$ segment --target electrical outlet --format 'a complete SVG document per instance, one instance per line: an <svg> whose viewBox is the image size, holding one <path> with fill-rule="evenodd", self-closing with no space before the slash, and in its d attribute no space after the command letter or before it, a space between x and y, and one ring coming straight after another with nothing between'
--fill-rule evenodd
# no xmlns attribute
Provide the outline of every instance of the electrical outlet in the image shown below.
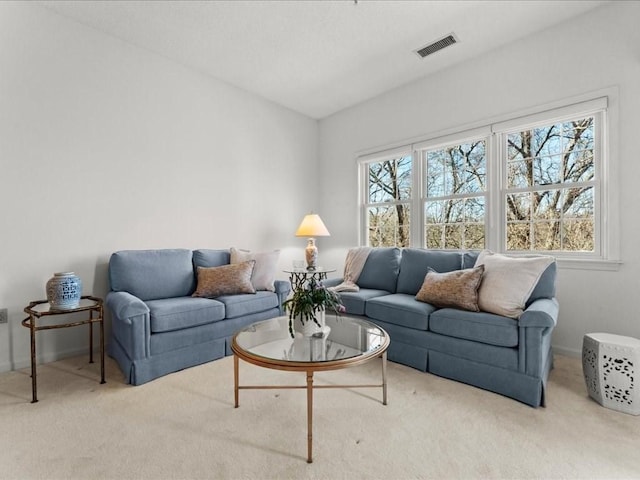
<svg viewBox="0 0 640 480"><path fill-rule="evenodd" d="M4 308L0 309L0 324L8 323L8 312L7 308Z"/></svg>

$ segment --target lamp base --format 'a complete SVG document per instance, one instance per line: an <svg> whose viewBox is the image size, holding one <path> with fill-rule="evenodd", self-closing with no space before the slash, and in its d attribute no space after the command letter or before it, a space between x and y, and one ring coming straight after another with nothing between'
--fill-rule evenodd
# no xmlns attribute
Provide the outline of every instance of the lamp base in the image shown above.
<svg viewBox="0 0 640 480"><path fill-rule="evenodd" d="M315 271L318 253L318 250L315 244L315 238L309 238L307 246L305 250L305 256L307 264L307 271Z"/></svg>

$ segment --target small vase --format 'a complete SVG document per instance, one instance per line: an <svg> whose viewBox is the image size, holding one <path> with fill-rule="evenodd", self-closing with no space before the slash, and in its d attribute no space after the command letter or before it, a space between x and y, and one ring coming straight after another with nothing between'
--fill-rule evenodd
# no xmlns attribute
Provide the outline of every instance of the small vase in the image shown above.
<svg viewBox="0 0 640 480"><path fill-rule="evenodd" d="M72 309L77 307L80 301L82 289L82 283L80 278L72 272L61 272L53 274L55 275L47 281L46 288L47 299L52 309Z"/></svg>
<svg viewBox="0 0 640 480"><path fill-rule="evenodd" d="M294 323L294 331L301 333L305 337L309 337L317 333L322 332L325 325L325 312L326 311L322 310L316 314L316 319L319 324L319 326L312 320L305 320L304 324L299 316L295 318Z"/></svg>

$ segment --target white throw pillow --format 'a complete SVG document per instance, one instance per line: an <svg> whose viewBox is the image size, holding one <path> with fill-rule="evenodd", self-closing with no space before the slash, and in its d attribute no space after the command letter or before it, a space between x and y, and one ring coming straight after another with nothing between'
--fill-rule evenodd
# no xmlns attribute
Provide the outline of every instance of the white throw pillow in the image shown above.
<svg viewBox="0 0 640 480"><path fill-rule="evenodd" d="M274 284L280 251L276 249L272 252L253 253L247 250L240 250L233 247L230 250L230 264L242 263L246 261L255 260L255 264L251 279L253 285L256 290L276 291Z"/></svg>
<svg viewBox="0 0 640 480"><path fill-rule="evenodd" d="M554 261L554 257L542 255L519 257L497 254L488 250L483 250L479 255L474 266L484 265L484 272L482 282L479 289L478 302L481 311L493 313L512 318L517 318L523 313L526 303L546 268Z"/></svg>

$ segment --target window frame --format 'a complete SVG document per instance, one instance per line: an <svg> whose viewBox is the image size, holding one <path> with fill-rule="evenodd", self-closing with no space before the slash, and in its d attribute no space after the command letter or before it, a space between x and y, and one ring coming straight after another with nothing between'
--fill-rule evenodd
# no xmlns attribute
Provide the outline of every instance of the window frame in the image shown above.
<svg viewBox="0 0 640 480"><path fill-rule="evenodd" d="M491 180L490 155L493 149L493 141L490 131L487 127L465 131L458 134L449 135L418 143L413 146L414 156L419 164L419 172L416 176L420 183L419 187L420 199L420 217L415 225L419 225L419 242L420 248L426 248L426 219L424 214L426 203L431 197L427 197L426 175L428 171L427 164L427 152L480 140L485 142L485 150L486 188L483 194L474 196L484 196L485 208L485 223L484 227L485 243L485 248L489 248L489 230L488 225L490 218L491 198L490 194L493 183ZM440 198L445 199L462 198L467 196L459 195L448 195ZM458 249L446 249L453 251Z"/></svg>
<svg viewBox="0 0 640 480"><path fill-rule="evenodd" d="M494 129L493 133L498 147L500 198L500 211L497 223L499 234L497 247L500 251L512 254L547 254L568 259L604 259L602 237L603 230L602 221L603 199L601 194L602 184L602 176L604 152L602 147L604 138L604 119L605 111L600 108L591 112L570 114L529 123L525 123L506 129ZM572 185L591 185L594 190L594 248L593 252L576 252L560 250L507 250L507 215L506 198L509 193L524 193L545 189L543 185L520 188L511 188L508 184L508 166L507 139L508 135L524 131L547 126L557 123L563 123L586 117L594 117L594 144L593 148L594 166L594 179L589 181L572 183L566 182L549 187L551 190L567 188Z"/></svg>
<svg viewBox="0 0 640 480"><path fill-rule="evenodd" d="M416 194L415 158L412 150L406 147L390 149L370 155L365 156L358 158L359 186L359 214L360 236L359 243L365 242L369 244L369 219L368 212L369 208L378 206L382 207L393 206L399 204L408 204L410 213L409 240L409 245L414 245L413 228L415 217L414 199ZM411 196L407 200L369 203L369 165L373 163L380 163L386 161L400 159L408 156L411 160Z"/></svg>
<svg viewBox="0 0 640 480"><path fill-rule="evenodd" d="M555 256L560 267L602 270L617 270L620 264L618 235L620 222L617 189L617 164L612 161L615 157L616 124L617 89L609 88L589 96L585 95L561 102L557 102L536 109L509 115L467 129L451 129L446 132L399 145L392 148L358 156L359 224L359 244L364 245L368 244L367 213L368 164L410 154L412 158L412 182L410 240L410 247L425 248L426 155L425 151L485 138L486 160L485 224L485 249L512 254L547 254ZM507 167L506 134L588 116L594 116L594 252L586 252L529 250L516 252L506 250L506 211Z"/></svg>

